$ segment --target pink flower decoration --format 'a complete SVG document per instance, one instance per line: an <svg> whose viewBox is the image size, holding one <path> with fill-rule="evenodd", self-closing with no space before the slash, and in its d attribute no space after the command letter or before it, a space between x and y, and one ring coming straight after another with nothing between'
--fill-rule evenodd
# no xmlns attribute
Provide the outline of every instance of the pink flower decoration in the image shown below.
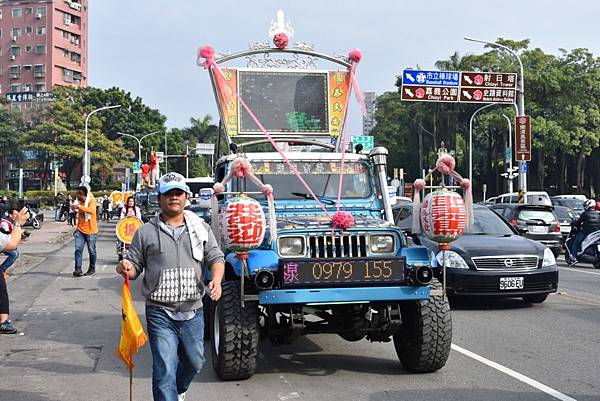
<svg viewBox="0 0 600 401"><path fill-rule="evenodd" d="M251 174L251 165L246 159L238 158L233 162L232 167L232 174L237 177L245 177Z"/></svg>
<svg viewBox="0 0 600 401"><path fill-rule="evenodd" d="M362 52L358 49L356 48L350 51L348 56L349 60L355 63L359 63L361 61L362 57Z"/></svg>
<svg viewBox="0 0 600 401"><path fill-rule="evenodd" d="M225 190L224 185L218 182L213 185L213 189L215 194L220 194L224 192Z"/></svg>
<svg viewBox="0 0 600 401"><path fill-rule="evenodd" d="M283 50L284 49L288 46L289 40L289 39L286 33L280 32L282 33L277 33L273 38L273 42L276 47Z"/></svg>
<svg viewBox="0 0 600 401"><path fill-rule="evenodd" d="M346 229L352 227L355 223L354 219L351 213L346 211L339 211L334 214L332 218L332 222L333 228L342 229Z"/></svg>
<svg viewBox="0 0 600 401"><path fill-rule="evenodd" d="M200 56L205 59L210 59L214 58L215 51L214 50L211 46L203 46L200 50Z"/></svg>
<svg viewBox="0 0 600 401"><path fill-rule="evenodd" d="M426 182L422 179L418 179L414 181L414 187L415 191L420 191L424 189L426 185Z"/></svg>
<svg viewBox="0 0 600 401"><path fill-rule="evenodd" d="M453 157L451 155L447 154L442 154L438 159L436 163L436 169L441 173L445 175L447 175L452 171L454 170L455 166L455 161Z"/></svg>

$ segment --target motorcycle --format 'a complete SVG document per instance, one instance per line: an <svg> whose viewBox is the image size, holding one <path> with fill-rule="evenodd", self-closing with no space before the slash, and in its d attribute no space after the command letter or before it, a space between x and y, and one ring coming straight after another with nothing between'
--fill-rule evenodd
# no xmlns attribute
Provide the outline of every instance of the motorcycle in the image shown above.
<svg viewBox="0 0 600 401"><path fill-rule="evenodd" d="M579 229L573 227L568 237L565 242L565 259L568 264L572 266L579 262L584 263L591 263L595 269L600 269L600 230L588 234L582 243L581 250L578 255L572 255L571 253L570 246L576 235Z"/></svg>
<svg viewBox="0 0 600 401"><path fill-rule="evenodd" d="M29 217L27 221L24 225L25 226L31 226L35 229L40 229L41 227L41 220L38 216L38 213L37 213L30 208L28 206L27 210L29 214Z"/></svg>

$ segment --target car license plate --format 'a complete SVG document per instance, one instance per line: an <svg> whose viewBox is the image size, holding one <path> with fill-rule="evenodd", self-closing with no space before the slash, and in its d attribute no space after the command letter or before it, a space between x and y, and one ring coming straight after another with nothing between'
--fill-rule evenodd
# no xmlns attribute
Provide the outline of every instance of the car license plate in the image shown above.
<svg viewBox="0 0 600 401"><path fill-rule="evenodd" d="M530 233L547 233L547 227L543 226L529 226L528 228Z"/></svg>
<svg viewBox="0 0 600 401"><path fill-rule="evenodd" d="M522 277L501 277L500 280L500 290L522 289L524 288L524 278Z"/></svg>
<svg viewBox="0 0 600 401"><path fill-rule="evenodd" d="M284 260L280 261L281 282L283 287L347 285L399 283L404 281L404 271L406 263L404 257L392 257L394 258L376 259L330 258L303 260L298 259L292 260Z"/></svg>

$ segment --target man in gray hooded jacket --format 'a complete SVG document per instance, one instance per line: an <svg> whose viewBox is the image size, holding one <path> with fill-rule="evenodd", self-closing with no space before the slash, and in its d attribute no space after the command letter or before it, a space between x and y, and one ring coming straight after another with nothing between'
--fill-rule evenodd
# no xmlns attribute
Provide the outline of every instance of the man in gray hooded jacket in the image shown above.
<svg viewBox="0 0 600 401"><path fill-rule="evenodd" d="M195 376L204 364L204 346L203 341L204 327L202 298L205 293L203 265L211 271L211 280L208 285L210 297L216 302L222 294L221 283L224 273L224 260L223 255L208 224L192 212L184 210L189 191L183 176L177 173L167 173L158 182L160 214L149 221L136 232L128 253L117 267L117 272L134 280L143 272L142 294L146 297L146 315L149 341L153 357L153 396L155 401L181 401Z"/></svg>

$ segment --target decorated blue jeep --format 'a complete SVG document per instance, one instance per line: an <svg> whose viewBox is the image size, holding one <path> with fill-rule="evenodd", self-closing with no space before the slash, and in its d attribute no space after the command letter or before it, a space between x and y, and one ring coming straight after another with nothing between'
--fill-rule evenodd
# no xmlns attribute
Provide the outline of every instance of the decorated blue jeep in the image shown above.
<svg viewBox="0 0 600 401"><path fill-rule="evenodd" d="M412 372L433 372L444 366L449 355L452 329L449 306L438 281L435 262L426 248L409 244L403 232L394 226L386 172L387 150L378 146L368 151L358 146L352 148L344 129L351 90L359 92L354 73L361 56L355 49L348 57L323 55L304 44L289 45L290 30L280 13L271 30L275 46L265 42L252 45L249 50L233 54L217 54L208 46L199 51L199 60L209 72L221 118L221 133L216 149L226 154L217 156L211 223L226 255L226 272L221 300L207 303L210 312L206 314L213 368L222 380L239 380L251 377L256 369L259 340L264 339L276 344L289 344L301 335L332 333L347 341L392 341L403 367ZM338 69L322 69L321 63L336 63ZM223 65L246 59L246 67Z"/></svg>

